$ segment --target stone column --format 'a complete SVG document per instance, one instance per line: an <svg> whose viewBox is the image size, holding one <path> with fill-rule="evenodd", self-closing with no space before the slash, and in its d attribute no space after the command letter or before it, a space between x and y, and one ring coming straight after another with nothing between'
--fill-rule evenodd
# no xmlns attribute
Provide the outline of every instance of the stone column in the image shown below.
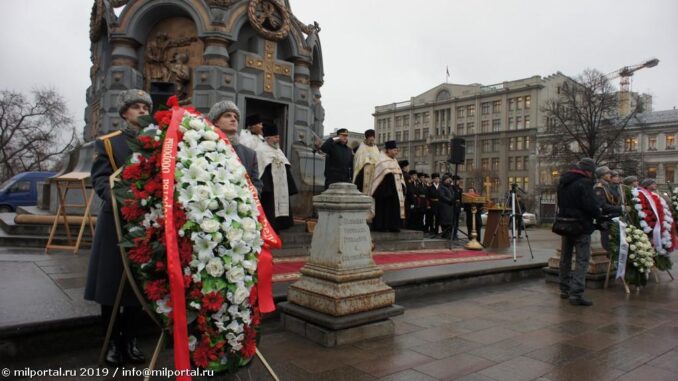
<svg viewBox="0 0 678 381"><path fill-rule="evenodd" d="M318 211L319 218L313 234L309 260L301 270L302 277L288 288L288 301L279 305L283 327L328 347L356 342L370 338L394 335L394 324L389 318L403 313L403 308L395 304L395 291L382 281L383 271L374 263L371 253L371 235L366 222L367 212L373 200L359 192L353 183L335 183L323 194L314 197L314 204Z"/></svg>
<svg viewBox="0 0 678 381"><path fill-rule="evenodd" d="M203 54L204 61L204 65L217 66L228 68L230 67L230 57L228 51L228 46L230 41L225 38L216 36L205 37L204 40L205 46Z"/></svg>

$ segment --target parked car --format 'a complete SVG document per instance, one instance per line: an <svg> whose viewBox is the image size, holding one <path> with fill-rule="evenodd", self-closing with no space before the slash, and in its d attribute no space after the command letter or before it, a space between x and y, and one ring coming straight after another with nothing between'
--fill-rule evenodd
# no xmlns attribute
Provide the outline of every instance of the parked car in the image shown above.
<svg viewBox="0 0 678 381"><path fill-rule="evenodd" d="M25 206L36 205L38 195L37 188L37 184L46 180L51 177L55 176L56 172L25 172L16 175L0 185L0 213L7 212L15 212L18 206Z"/></svg>
<svg viewBox="0 0 678 381"><path fill-rule="evenodd" d="M526 227L535 226L537 223L535 214L527 212L522 213L523 218L523 222L525 226ZM489 213L485 212L481 214L481 217L483 225L487 225L487 218L488 214Z"/></svg>

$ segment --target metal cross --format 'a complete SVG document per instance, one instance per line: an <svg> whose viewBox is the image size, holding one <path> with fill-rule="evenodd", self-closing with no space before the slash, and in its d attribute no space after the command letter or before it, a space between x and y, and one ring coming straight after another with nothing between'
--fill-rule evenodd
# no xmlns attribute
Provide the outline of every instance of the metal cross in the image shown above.
<svg viewBox="0 0 678 381"><path fill-rule="evenodd" d="M276 63L276 49L277 45L274 41L265 40L263 59L252 56L247 56L246 61L246 67L253 68L264 72L264 92L273 93L273 82L275 74L291 77L291 72L290 68L284 65Z"/></svg>

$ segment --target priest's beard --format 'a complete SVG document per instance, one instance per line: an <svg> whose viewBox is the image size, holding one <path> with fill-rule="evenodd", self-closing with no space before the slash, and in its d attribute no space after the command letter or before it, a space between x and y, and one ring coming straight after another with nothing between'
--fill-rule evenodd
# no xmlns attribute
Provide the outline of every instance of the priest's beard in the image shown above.
<svg viewBox="0 0 678 381"><path fill-rule="evenodd" d="M232 145L239 145L239 137L237 133L233 133L235 134L227 134L227 136Z"/></svg>

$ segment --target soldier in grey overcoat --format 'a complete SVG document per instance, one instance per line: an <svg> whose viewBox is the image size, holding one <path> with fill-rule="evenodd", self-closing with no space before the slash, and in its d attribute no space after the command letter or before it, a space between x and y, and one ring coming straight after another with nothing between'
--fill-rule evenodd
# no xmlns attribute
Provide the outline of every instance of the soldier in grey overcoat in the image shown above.
<svg viewBox="0 0 678 381"><path fill-rule="evenodd" d="M108 328L123 271L123 267L114 220L109 179L114 172L123 165L132 152L128 145L128 141L137 137L140 128L136 118L149 114L152 106L151 96L141 90L128 90L120 94L118 100L119 114L125 121L125 127L120 130L98 137L95 143L96 156L91 171L92 185L97 195L103 202L97 221L90 260L84 298L101 304L104 331ZM134 363L145 363L144 355L137 346L135 327L142 316L140 304L128 285L121 300L122 309L117 312L116 322L106 355L106 362L114 366L121 366L126 360Z"/></svg>

